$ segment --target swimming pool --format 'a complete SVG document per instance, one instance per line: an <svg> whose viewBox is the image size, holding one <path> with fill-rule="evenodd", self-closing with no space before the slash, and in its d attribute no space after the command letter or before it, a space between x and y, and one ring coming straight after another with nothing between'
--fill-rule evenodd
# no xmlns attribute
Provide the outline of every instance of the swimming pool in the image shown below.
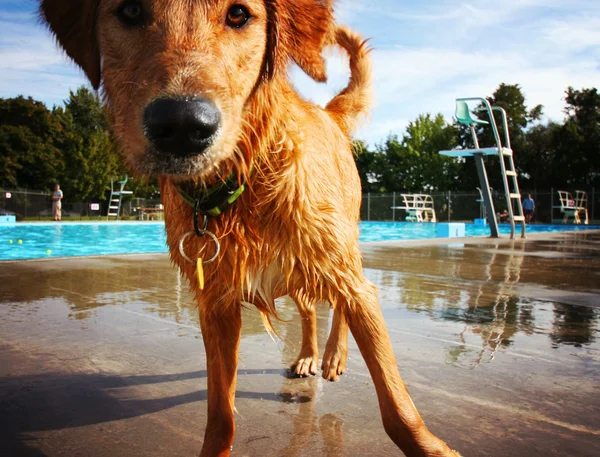
<svg viewBox="0 0 600 457"><path fill-rule="evenodd" d="M436 224L428 223L394 222L361 222L360 225L361 230L360 241L364 242L398 240L425 239L432 239L437 237L436 232ZM582 225L563 225L533 224L527 226L527 233L545 233L599 229L600 226ZM465 235L469 237L472 236L490 236L490 231L489 226L480 224L465 223ZM510 236L510 224L499 224L500 235ZM516 236L520 236L520 226L515 226Z"/></svg>
<svg viewBox="0 0 600 457"><path fill-rule="evenodd" d="M20 223L13 225L0 225L0 260L7 260L115 254L146 253L153 253L166 252L166 235L163 222L122 222L116 223Z"/></svg>
<svg viewBox="0 0 600 457"><path fill-rule="evenodd" d="M122 222L114 223L104 222L100 223L20 223L13 225L0 225L0 260L15 260L60 257L142 253L159 253L167 251L164 222ZM436 237L435 224L427 223L392 222L361 222L360 226L361 232L360 241L364 242L394 240L428 239ZM528 226L528 233L555 232L579 230L600 229L600 226L575 226L537 225ZM466 224L466 236L489 236L489 227L480 225ZM499 229L503 235L510 234L510 226L502 224Z"/></svg>

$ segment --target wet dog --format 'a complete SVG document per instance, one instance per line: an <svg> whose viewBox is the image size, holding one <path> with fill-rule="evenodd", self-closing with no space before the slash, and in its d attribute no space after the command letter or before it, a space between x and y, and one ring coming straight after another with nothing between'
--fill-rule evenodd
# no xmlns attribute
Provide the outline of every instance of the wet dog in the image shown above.
<svg viewBox="0 0 600 457"><path fill-rule="evenodd" d="M101 86L116 136L131 169L143 174L159 174L171 258L190 281L197 297L208 370L208 418L201 457L228 456L235 435L234 402L243 303L256 305L268 330L276 313L274 299L289 294L296 302L303 320L303 345L294 369L299 376L315 373L318 358L314 306L325 301L334 309L334 322L323 359L324 377L334 380L344 370L347 353L347 332L350 328L374 380L385 431L408 456L457 456L425 427L400 377L374 286L363 277L358 231L361 190L350 139L358 118L369 110L371 83L370 61L365 43L354 31L335 25L331 0L41 0L42 16L66 52L84 71L96 90ZM323 109L300 98L288 79L288 65L292 61L317 82L327 79L322 51L328 44L343 47L350 59L351 75L349 84Z"/></svg>

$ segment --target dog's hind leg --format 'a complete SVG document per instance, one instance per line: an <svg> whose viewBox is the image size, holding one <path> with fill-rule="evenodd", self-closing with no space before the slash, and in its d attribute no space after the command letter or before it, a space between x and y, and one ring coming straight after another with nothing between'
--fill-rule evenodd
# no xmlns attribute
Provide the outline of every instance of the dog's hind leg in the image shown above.
<svg viewBox="0 0 600 457"><path fill-rule="evenodd" d="M340 375L345 372L348 352L348 323L340 308L336 307L334 311L331 331L327 342L322 362L321 368L323 372L323 377L330 381L337 381Z"/></svg>
<svg viewBox="0 0 600 457"><path fill-rule="evenodd" d="M223 308L219 306L212 310L200 309L200 319L202 335L205 347L207 363L208 382L208 409L207 422L204 440L200 457L229 457L235 433L234 405L241 326L241 306L234 304Z"/></svg>
<svg viewBox="0 0 600 457"><path fill-rule="evenodd" d="M409 457L458 457L457 453L453 452L445 443L430 432L423 422L409 395L406 387L399 373L391 342L387 332L382 312L377 299L375 286L362 277L360 287L355 288L357 294L352 301L340 305L346 305L344 310L349 326L367 365L375 386L384 427L387 433L397 446Z"/></svg>
<svg viewBox="0 0 600 457"><path fill-rule="evenodd" d="M290 368L293 374L300 377L304 377L317 374L318 360L317 317L314 303L309 301L301 294L290 294L296 303L301 318L302 326L302 344L300 352L296 361L292 364Z"/></svg>

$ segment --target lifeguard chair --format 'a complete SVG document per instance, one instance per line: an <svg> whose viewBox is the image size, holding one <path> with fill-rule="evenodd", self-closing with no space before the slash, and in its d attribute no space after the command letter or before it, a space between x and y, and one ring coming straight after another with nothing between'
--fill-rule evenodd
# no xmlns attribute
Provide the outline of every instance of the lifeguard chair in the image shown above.
<svg viewBox="0 0 600 457"><path fill-rule="evenodd" d="M568 223L569 218L573 218L574 224L581 224L580 212L585 216L584 222L585 226L589 224L587 205L587 193L584 191L576 190L575 200L570 192L558 190L560 202L560 206L556 206L564 216L562 222L564 224Z"/></svg>
<svg viewBox="0 0 600 457"><path fill-rule="evenodd" d="M132 191L124 190L126 184L128 180L128 175L125 175L124 179L120 181L115 181L115 178L111 178L111 192L109 200L109 205L107 213L107 219L111 217L115 217L116 221L120 219L120 215L122 203L123 195L129 195L134 193Z"/></svg>
<svg viewBox="0 0 600 457"><path fill-rule="evenodd" d="M404 205L402 206L393 206L392 209L401 209L407 211L406 221L413 222L437 222L433 199L430 194L401 194Z"/></svg>
<svg viewBox="0 0 600 457"><path fill-rule="evenodd" d="M521 223L521 237L524 238L526 229L524 213L522 207L520 194L510 141L506 111L502 108L490 105L489 101L484 98L476 97L474 98L460 98L456 100L456 117L459 123L469 126L475 149L458 149L438 152L442 155L453 157L474 157L479 177L482 198L485 204L485 210L492 237L499 238L498 224L491 194L483 157L491 155L498 155L505 192L507 210L509 214L511 233L510 237L514 239L515 223ZM479 125L489 125L492 129L496 145L492 147L480 147L475 128ZM470 102L480 102L483 106L476 110L488 113L489 122L472 116L468 104ZM500 136L493 112L498 111L501 115L504 134L504 145Z"/></svg>

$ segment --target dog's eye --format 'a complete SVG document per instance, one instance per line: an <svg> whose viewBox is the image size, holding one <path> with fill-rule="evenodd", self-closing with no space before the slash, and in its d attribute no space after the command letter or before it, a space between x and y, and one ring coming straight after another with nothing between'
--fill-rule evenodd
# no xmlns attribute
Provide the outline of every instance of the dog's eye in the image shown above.
<svg viewBox="0 0 600 457"><path fill-rule="evenodd" d="M241 5L235 4L230 7L227 14L226 21L227 25L233 28L241 28L246 25L249 20L251 16L247 8Z"/></svg>
<svg viewBox="0 0 600 457"><path fill-rule="evenodd" d="M117 15L124 24L128 26L138 26L143 25L145 18L144 10L140 2L135 0L132 0L124 2L117 11Z"/></svg>

